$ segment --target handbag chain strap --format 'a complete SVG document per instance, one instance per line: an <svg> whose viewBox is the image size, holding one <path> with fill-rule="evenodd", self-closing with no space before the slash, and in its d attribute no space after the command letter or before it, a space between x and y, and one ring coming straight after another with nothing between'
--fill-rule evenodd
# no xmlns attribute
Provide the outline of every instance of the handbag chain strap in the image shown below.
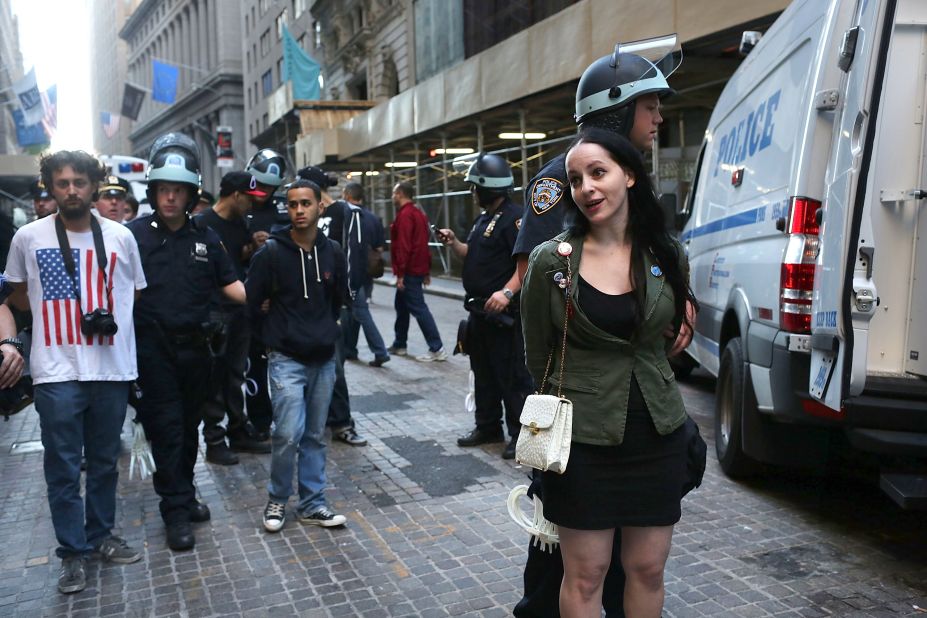
<svg viewBox="0 0 927 618"><path fill-rule="evenodd" d="M571 308L572 276L571 265L568 257L567 260L567 281L564 289L565 299L563 331L561 346L561 360L558 378L558 385L557 394L558 398L562 398L562 389L566 347L568 321ZM547 383L550 365L552 361L553 347L552 347L547 360L543 380L538 394L543 394L544 387Z"/></svg>

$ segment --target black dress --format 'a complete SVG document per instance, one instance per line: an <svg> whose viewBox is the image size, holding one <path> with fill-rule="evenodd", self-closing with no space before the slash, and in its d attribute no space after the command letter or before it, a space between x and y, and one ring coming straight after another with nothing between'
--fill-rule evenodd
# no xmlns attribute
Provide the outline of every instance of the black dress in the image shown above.
<svg viewBox="0 0 927 618"><path fill-rule="evenodd" d="M664 437L657 432L635 378L632 374L629 396L627 420L622 444L614 446L591 445L573 442L566 472L562 475L546 471L542 477L545 518L558 525L573 529L592 530L619 528L623 526L665 526L675 524L681 517L680 503L683 483L687 474L687 449L683 425ZM613 296L601 292L579 277L579 305L586 317L601 330L624 339L632 339L637 309L634 292Z"/></svg>

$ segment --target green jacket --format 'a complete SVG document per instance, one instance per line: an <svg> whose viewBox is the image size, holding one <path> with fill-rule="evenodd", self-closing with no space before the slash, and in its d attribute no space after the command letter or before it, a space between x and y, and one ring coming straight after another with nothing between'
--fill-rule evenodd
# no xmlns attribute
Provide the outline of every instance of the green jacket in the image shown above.
<svg viewBox="0 0 927 618"><path fill-rule="evenodd" d="M627 406L632 373L636 377L657 431L662 435L669 434L684 423L686 416L684 405L666 354L673 342L662 335L674 318L674 296L659 268L654 268L653 257L647 254L644 271L646 276L645 319L629 341L608 334L592 324L579 306L578 275L584 237L566 232L540 245L532 252L521 294L521 309L527 364L539 391L555 395L558 389L566 294L557 281L567 278L567 260L572 271L571 302L572 313L567 326L566 362L563 373L562 395L573 402L573 442L599 445L614 445L622 443L627 417ZM565 241L573 247L568 258L557 254L557 245ZM547 385L540 384L552 349ZM686 272L685 252L679 247L680 259Z"/></svg>

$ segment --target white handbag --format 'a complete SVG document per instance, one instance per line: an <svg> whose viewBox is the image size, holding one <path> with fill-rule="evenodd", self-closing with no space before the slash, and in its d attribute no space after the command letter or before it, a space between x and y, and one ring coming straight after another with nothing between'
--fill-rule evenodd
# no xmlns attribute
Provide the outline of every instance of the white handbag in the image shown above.
<svg viewBox="0 0 927 618"><path fill-rule="evenodd" d="M516 445L515 461L519 463L543 471L551 471L561 474L565 472L569 458L572 432L573 405L571 401L563 397L561 391L565 359L568 319L571 309L568 277L565 292L566 300L557 395L538 393L527 396L520 417L521 428ZM541 392L546 384L553 352L553 348L549 355L543 379L540 386Z"/></svg>

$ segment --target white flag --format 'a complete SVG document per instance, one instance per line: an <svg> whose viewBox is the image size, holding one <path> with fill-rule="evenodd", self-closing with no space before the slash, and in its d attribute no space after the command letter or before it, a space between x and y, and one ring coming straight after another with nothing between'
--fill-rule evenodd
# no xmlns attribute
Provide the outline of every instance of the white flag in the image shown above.
<svg viewBox="0 0 927 618"><path fill-rule="evenodd" d="M19 100L23 112L25 124L28 126L40 123L44 115L44 109L39 91L37 85L34 69L31 69L26 76L14 83L13 88Z"/></svg>

